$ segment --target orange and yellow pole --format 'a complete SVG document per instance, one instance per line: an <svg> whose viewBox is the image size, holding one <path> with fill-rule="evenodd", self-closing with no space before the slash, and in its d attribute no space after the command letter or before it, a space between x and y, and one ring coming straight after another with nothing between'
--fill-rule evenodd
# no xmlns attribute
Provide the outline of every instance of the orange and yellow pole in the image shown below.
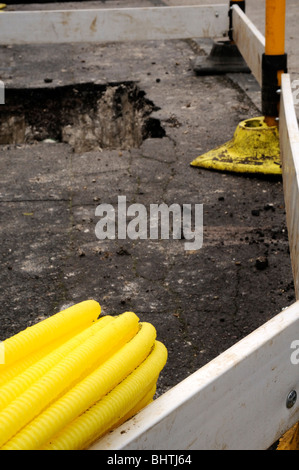
<svg viewBox="0 0 299 470"><path fill-rule="evenodd" d="M276 119L279 114L279 96L277 92L281 85L281 75L287 72L287 56L285 53L285 29L286 7L286 0L266 0L266 17L265 40L265 53L263 57L263 62L262 66L263 72L262 97L262 103L263 113L269 125L277 123Z"/></svg>
<svg viewBox="0 0 299 470"><path fill-rule="evenodd" d="M286 5L286 0L266 0L266 29L265 36L266 40L265 49L265 55L283 55L285 52L285 27Z"/></svg>

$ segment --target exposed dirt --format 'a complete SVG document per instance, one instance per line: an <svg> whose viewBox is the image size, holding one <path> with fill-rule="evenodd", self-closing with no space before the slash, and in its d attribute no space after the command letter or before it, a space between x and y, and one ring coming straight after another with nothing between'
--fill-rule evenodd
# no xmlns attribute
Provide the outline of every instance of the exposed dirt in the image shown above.
<svg viewBox="0 0 299 470"><path fill-rule="evenodd" d="M0 108L0 144L13 144L32 143L52 139L58 142L69 143L76 152L82 152L91 150L139 147L144 139L151 137L163 137L165 132L160 125L159 120L150 117L151 112L159 110L151 101L145 98L145 93L140 90L134 82L109 85L81 84L69 86L40 89L8 89L6 93L6 103ZM50 78L46 82L51 83Z"/></svg>

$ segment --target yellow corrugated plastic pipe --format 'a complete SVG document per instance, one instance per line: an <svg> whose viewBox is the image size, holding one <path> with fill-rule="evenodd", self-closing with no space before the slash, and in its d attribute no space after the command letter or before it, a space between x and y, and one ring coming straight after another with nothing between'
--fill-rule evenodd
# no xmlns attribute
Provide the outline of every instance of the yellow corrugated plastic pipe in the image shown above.
<svg viewBox="0 0 299 470"><path fill-rule="evenodd" d="M144 362L133 371L129 376L102 399L67 426L44 446L42 450L83 450L87 448L96 440L100 437L123 417L129 413L143 398L145 389L153 385L153 381L165 365L167 358L167 351L164 345L158 341L155 341L154 347L151 353Z"/></svg>
<svg viewBox="0 0 299 470"><path fill-rule="evenodd" d="M0 450L84 449L106 432L118 426L134 415L153 400L159 375L167 360L167 351L164 345L156 340L156 329L147 322L140 323L138 317L132 312L126 312L117 316L107 316L99 318L101 311L99 304L93 301L87 301L72 307L43 321L5 341L5 357L8 361L0 371Z"/></svg>
<svg viewBox="0 0 299 470"><path fill-rule="evenodd" d="M139 332L127 343L121 348L111 357L89 375L56 401L32 421L7 443L2 450L31 450L38 449L47 442L51 437L59 432L68 424L108 393L123 380L146 359L152 348L156 338L156 330L150 323L141 323Z"/></svg>
<svg viewBox="0 0 299 470"><path fill-rule="evenodd" d="M100 319L92 325L70 339L52 351L40 360L33 364L20 374L8 382L0 388L0 411L6 407L11 402L25 391L53 367L57 364L68 354L72 351L84 341L113 321L113 317L107 316Z"/></svg>
<svg viewBox="0 0 299 470"><path fill-rule="evenodd" d="M106 433L120 426L132 417L134 416L140 411L152 402L153 402L155 393L156 393L157 387L156 381L158 380L158 377L153 381L154 385L151 384L144 392L144 397L140 400L136 406L135 406L125 415L118 421L108 429L107 429Z"/></svg>
<svg viewBox="0 0 299 470"><path fill-rule="evenodd" d="M15 399L4 409L0 413L0 446L2 446L33 419L43 411L48 405L59 397L73 386L79 381L111 356L116 349L120 347L132 338L137 332L139 328L139 319L133 312L127 312L115 318L113 322L109 324L79 345L24 392Z"/></svg>
<svg viewBox="0 0 299 470"><path fill-rule="evenodd" d="M5 364L0 365L0 373L13 364L43 347L71 332L76 330L81 327L82 330L98 318L101 313L101 308L99 304L93 300L89 300L75 305L52 316L24 330L3 342L5 354Z"/></svg>
<svg viewBox="0 0 299 470"><path fill-rule="evenodd" d="M50 353L77 334L83 331L82 327L75 331L72 331L46 345L40 349L19 360L10 366L3 369L0 364L0 385L1 387L7 383L8 381L12 380L16 377L21 374L27 369L39 361L43 358Z"/></svg>

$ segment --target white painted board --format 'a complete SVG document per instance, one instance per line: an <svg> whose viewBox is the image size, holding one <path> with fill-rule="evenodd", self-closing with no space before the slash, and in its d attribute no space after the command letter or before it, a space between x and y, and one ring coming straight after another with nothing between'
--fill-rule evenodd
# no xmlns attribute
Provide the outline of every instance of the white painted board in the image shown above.
<svg viewBox="0 0 299 470"><path fill-rule="evenodd" d="M298 124L294 106L293 93L291 85L291 79L289 74L283 74L282 80L279 128L283 179L286 214L291 258L295 288L296 298L299 299L299 135Z"/></svg>
<svg viewBox="0 0 299 470"><path fill-rule="evenodd" d="M43 44L66 43L134 41L180 39L197 37L212 38L227 33L229 25L227 4L197 6L157 7L108 9L49 11L0 12L0 44Z"/></svg>
<svg viewBox="0 0 299 470"><path fill-rule="evenodd" d="M299 420L299 399L291 410L286 407L287 394L294 389L299 393L299 365L291 362L291 355L295 352L291 348L293 341L299 340L299 301L271 320L157 399L133 418L91 446L90 450L224 450L265 450L271 445L289 428Z"/></svg>
<svg viewBox="0 0 299 470"><path fill-rule="evenodd" d="M265 50L265 38L256 27L239 7L235 5L233 8L233 39L248 66L260 85L262 85L262 56Z"/></svg>

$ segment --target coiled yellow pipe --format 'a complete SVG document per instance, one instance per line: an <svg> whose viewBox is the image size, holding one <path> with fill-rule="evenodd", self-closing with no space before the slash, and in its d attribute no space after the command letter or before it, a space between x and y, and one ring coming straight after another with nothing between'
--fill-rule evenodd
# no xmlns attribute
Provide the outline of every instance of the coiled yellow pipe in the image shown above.
<svg viewBox="0 0 299 470"><path fill-rule="evenodd" d="M113 321L113 317L108 316L103 317L92 325L70 339L52 351L47 355L10 381L0 388L0 411L6 407L11 402L20 395L25 392L28 388L45 374L53 367L57 364L68 354L72 351L84 341L91 336L102 329L107 325Z"/></svg>
<svg viewBox="0 0 299 470"><path fill-rule="evenodd" d="M150 353L156 337L156 330L150 323L141 323L139 332L127 343L112 356L83 380L78 383L59 399L39 415L9 441L1 450L31 450L38 449L52 437L96 402L108 393L132 372Z"/></svg>
<svg viewBox="0 0 299 470"><path fill-rule="evenodd" d="M105 432L107 432L116 428L134 416L146 406L152 402L154 398L154 396L156 392L157 386L155 382L153 385L151 384L146 391L143 398L141 399L139 403L135 406L125 415L110 428Z"/></svg>
<svg viewBox="0 0 299 470"><path fill-rule="evenodd" d="M93 300L89 300L75 305L32 326L4 341L5 360L5 364L0 366L0 373L17 361L25 357L55 340L62 337L69 332L76 330L82 326L82 330L98 318L101 313L101 308L99 304Z"/></svg>
<svg viewBox="0 0 299 470"><path fill-rule="evenodd" d="M78 334L82 331L82 327L77 330L69 332L65 335L57 339L46 345L40 349L17 361L10 366L0 365L0 386L6 385L6 383L22 373L27 369L53 351L65 342L72 338L74 335Z"/></svg>
<svg viewBox="0 0 299 470"><path fill-rule="evenodd" d="M114 350L124 344L136 334L139 328L138 322L138 318L133 312L127 312L114 319L115 320L86 340L76 348L25 391L0 412L0 446L2 446L23 427L40 413L44 409L78 381L91 372L94 367L98 366L112 354Z"/></svg>
<svg viewBox="0 0 299 470"><path fill-rule="evenodd" d="M112 391L83 414L68 425L43 448L43 450L81 450L85 449L101 436L124 416L135 406L141 401L144 394L144 389L149 386L165 365L167 358L167 351L164 345L156 340L153 350L146 360L122 382L116 387Z"/></svg>
<svg viewBox="0 0 299 470"><path fill-rule="evenodd" d="M100 305L93 301L87 301L70 308L18 334L6 341L5 353L8 361L0 372L0 450L77 449L84 449L109 430L118 426L131 417L153 400L159 375L167 360L167 351L164 345L156 340L156 330L150 323L139 323L139 319L133 312L126 312L116 317L106 316L98 319L101 310Z"/></svg>

